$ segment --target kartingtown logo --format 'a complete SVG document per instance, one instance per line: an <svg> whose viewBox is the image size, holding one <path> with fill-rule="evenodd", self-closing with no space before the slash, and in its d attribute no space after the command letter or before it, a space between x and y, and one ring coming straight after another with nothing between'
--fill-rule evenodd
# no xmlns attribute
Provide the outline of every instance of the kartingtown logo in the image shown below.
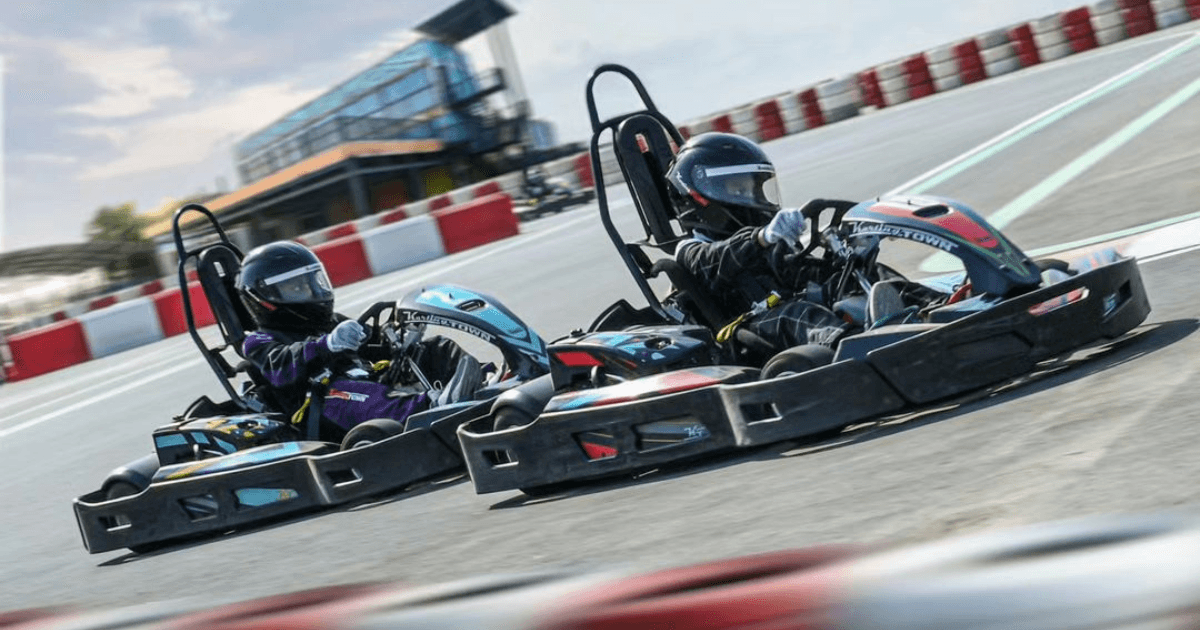
<svg viewBox="0 0 1200 630"><path fill-rule="evenodd" d="M355 402L366 402L369 398L367 394L350 392L334 389L330 389L326 396L327 399L334 398Z"/></svg>

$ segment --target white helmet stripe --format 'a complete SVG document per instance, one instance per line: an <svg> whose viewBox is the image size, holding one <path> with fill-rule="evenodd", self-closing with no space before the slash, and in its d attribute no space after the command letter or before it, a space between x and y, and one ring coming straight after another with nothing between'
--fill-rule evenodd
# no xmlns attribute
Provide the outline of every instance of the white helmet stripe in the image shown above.
<svg viewBox="0 0 1200 630"><path fill-rule="evenodd" d="M262 281L265 285L272 285L295 277L313 272L323 271L323 266L319 263L315 263L307 266L295 269L273 276L267 278Z"/></svg>
<svg viewBox="0 0 1200 630"><path fill-rule="evenodd" d="M771 164L748 164L729 166L707 168L704 173L710 177L715 176L745 173L772 173L776 172Z"/></svg>

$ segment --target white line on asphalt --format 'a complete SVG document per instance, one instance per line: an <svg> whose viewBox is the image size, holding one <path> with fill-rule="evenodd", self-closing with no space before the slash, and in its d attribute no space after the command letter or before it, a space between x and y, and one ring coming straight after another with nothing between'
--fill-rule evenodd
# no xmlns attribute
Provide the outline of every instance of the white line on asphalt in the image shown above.
<svg viewBox="0 0 1200 630"><path fill-rule="evenodd" d="M1175 110L1200 92L1199 78L1173 94L1077 158L1055 172L987 218L996 228L1001 229L1083 173L1145 131L1156 122Z"/></svg>
<svg viewBox="0 0 1200 630"><path fill-rule="evenodd" d="M112 381L112 374L97 369L88 372L74 375L72 379L65 382L53 381L42 383L33 383L32 391L23 391L13 397L0 397L0 414L6 410L32 400L56 396L60 392L69 390L73 393L78 393L80 385L96 378ZM137 361L143 362L158 355L175 354L173 347L166 346L162 348L154 349L145 354L137 357ZM169 362L169 360L156 363L152 366L139 368L126 376L131 376L149 369L156 369L158 365ZM23 384L11 384L7 387L19 387ZM6 396L9 392L0 390L0 394ZM92 362L79 365L88 365L96 367Z"/></svg>
<svg viewBox="0 0 1200 630"><path fill-rule="evenodd" d="M93 404L142 387L161 379L196 365L198 361L192 360L180 364L165 371L159 372L154 375L112 390L100 395L68 406L9 428L0 430L0 439L55 418L83 409ZM4 445L0 441L0 446Z"/></svg>
<svg viewBox="0 0 1200 630"><path fill-rule="evenodd" d="M1107 93L1120 87L1142 74L1200 44L1200 36L1193 35L1178 44L1075 96L1019 124L964 153L900 185L886 194L922 193L996 154L1028 136L1054 123Z"/></svg>
<svg viewBox="0 0 1200 630"><path fill-rule="evenodd" d="M23 398L20 402L24 402L31 398L41 398L47 400L39 404L10 413L5 413L4 422L11 421L48 407L62 404L62 396L53 395L65 388L59 388L48 392L39 392ZM98 375L105 377L107 381L94 384L90 386L81 388L74 384L67 386L70 390L69 395L76 396L92 392L104 388L111 387L112 374L98 373ZM142 367L130 373L123 374L123 378L133 378L148 372L153 373L165 365L179 363L179 357L172 357ZM14 402L0 407L0 413L4 413L18 403ZM199 365L201 361L190 361Z"/></svg>

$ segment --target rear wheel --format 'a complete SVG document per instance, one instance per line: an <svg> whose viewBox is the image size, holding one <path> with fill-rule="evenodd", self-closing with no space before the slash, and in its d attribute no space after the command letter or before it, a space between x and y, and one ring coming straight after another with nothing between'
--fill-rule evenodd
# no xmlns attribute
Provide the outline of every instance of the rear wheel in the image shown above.
<svg viewBox="0 0 1200 630"><path fill-rule="evenodd" d="M404 431L404 425L396 420L380 418L364 422L352 428L343 439L341 445L341 450L347 450L364 447L378 442L399 434Z"/></svg>
<svg viewBox="0 0 1200 630"><path fill-rule="evenodd" d="M496 411L493 426L493 431L498 431L530 424L536 419L524 410L509 406L504 406Z"/></svg>
<svg viewBox="0 0 1200 630"><path fill-rule="evenodd" d="M832 363L835 353L828 347L816 344L807 344L800 346L794 347L777 354L768 361L761 372L761 379L769 379L790 374L803 372Z"/></svg>

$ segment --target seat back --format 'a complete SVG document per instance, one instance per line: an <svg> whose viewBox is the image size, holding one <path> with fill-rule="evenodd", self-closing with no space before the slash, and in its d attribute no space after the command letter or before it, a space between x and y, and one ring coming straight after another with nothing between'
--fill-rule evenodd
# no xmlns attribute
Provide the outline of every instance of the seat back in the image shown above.
<svg viewBox="0 0 1200 630"><path fill-rule="evenodd" d="M255 326L253 319L238 295L236 284L237 276L241 268L241 257L230 247L222 243L216 243L203 249L197 258L196 266L200 283L221 333L226 343L240 355L247 332L253 330Z"/></svg>
<svg viewBox="0 0 1200 630"><path fill-rule="evenodd" d="M646 243L662 250L668 254L673 254L675 245L682 237L672 222L677 216L668 192L666 175L678 147L661 123L652 116L645 114L634 114L618 125L614 138L613 149L642 222L646 235Z"/></svg>

